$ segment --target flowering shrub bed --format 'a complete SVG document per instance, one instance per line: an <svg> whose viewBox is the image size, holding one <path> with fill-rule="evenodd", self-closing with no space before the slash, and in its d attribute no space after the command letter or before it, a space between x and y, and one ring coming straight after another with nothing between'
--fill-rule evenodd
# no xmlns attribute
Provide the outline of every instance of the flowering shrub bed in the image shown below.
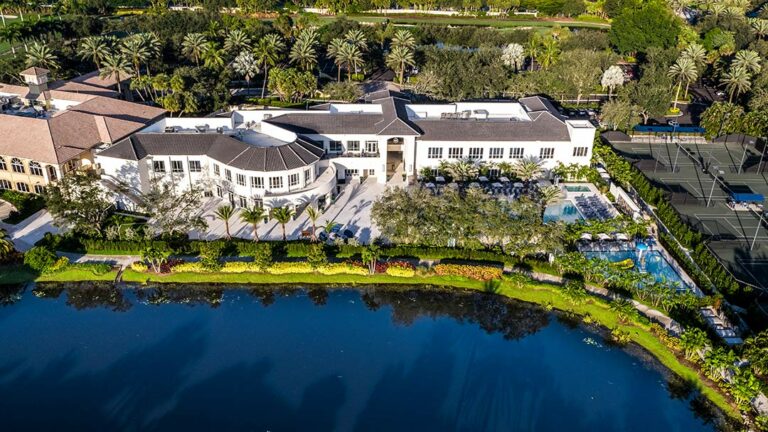
<svg viewBox="0 0 768 432"><path fill-rule="evenodd" d="M415 274L415 268L410 263L399 261L395 262L384 263L386 264L384 271L387 275L398 277L413 277ZM379 270L377 267L377 271Z"/></svg>
<svg viewBox="0 0 768 432"><path fill-rule="evenodd" d="M279 263L275 263L270 267L267 270L268 273L277 275L286 274L314 273L314 271L308 262L280 262Z"/></svg>
<svg viewBox="0 0 768 432"><path fill-rule="evenodd" d="M503 272L501 268L486 266L463 265L455 264L439 264L433 267L436 274L443 276L460 276L485 281L501 278Z"/></svg>
<svg viewBox="0 0 768 432"><path fill-rule="evenodd" d="M145 263L138 261L132 263L130 267L133 271L140 272L145 272L148 270L148 266Z"/></svg>
<svg viewBox="0 0 768 432"><path fill-rule="evenodd" d="M225 273L232 273L255 272L261 272L257 264L253 262L225 262L219 271Z"/></svg>
<svg viewBox="0 0 768 432"><path fill-rule="evenodd" d="M183 262L175 265L171 267L172 271L177 273L180 272L203 273L207 271L204 268L201 262Z"/></svg>
<svg viewBox="0 0 768 432"><path fill-rule="evenodd" d="M368 275L368 269L360 263L348 262L343 263L337 263L327 264L323 266L319 267L317 271L321 274L326 275L345 274L364 275Z"/></svg>

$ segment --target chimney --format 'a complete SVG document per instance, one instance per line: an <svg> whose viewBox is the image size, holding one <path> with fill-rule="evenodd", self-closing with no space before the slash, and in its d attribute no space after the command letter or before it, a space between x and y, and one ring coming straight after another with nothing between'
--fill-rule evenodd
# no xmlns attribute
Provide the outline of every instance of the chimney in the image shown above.
<svg viewBox="0 0 768 432"><path fill-rule="evenodd" d="M37 67L31 67L21 72L20 75L29 88L29 93L26 98L31 101L36 100L38 96L48 91L48 75L50 71L46 69Z"/></svg>

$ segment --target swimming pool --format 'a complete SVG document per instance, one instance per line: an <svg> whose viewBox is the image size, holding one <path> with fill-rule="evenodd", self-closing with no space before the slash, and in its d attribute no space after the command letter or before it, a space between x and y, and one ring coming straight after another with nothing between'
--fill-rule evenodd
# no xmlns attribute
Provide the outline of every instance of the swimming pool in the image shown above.
<svg viewBox="0 0 768 432"><path fill-rule="evenodd" d="M543 218L543 222L560 221L567 223L574 223L585 218L583 217L573 202L569 200L563 200L557 203L549 205L545 210Z"/></svg>
<svg viewBox="0 0 768 432"><path fill-rule="evenodd" d="M681 291L686 291L690 289L688 285L659 251L642 251L642 260L640 251L633 250L627 251L611 251L607 252L599 251L588 251L583 254L589 258L595 257L607 260L611 262L619 262L630 258L634 263L636 270L641 272L650 274L654 276L657 282L665 281L671 284L679 284Z"/></svg>
<svg viewBox="0 0 768 432"><path fill-rule="evenodd" d="M566 185L565 187L566 191L571 192L590 192L590 188L586 186L580 185Z"/></svg>

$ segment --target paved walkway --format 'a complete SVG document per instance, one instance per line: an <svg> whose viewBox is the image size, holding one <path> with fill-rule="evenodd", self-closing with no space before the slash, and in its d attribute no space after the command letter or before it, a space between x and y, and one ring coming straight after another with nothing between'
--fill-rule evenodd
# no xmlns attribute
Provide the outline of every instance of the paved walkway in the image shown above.
<svg viewBox="0 0 768 432"><path fill-rule="evenodd" d="M42 239L46 232L50 232L56 234L60 232L59 228L54 225L51 215L45 210L41 210L16 225L0 223L0 227L6 230L14 244L16 249L23 252L33 247L36 242Z"/></svg>

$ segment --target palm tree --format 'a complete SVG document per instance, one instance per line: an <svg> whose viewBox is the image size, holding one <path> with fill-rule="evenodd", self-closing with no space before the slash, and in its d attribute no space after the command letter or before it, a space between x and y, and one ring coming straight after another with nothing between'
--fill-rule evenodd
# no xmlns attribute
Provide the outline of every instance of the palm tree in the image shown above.
<svg viewBox="0 0 768 432"><path fill-rule="evenodd" d="M17 23L12 23L6 27L4 27L0 33L0 37L9 44L12 54L16 54L15 48L15 44L22 36L21 25Z"/></svg>
<svg viewBox="0 0 768 432"><path fill-rule="evenodd" d="M539 195L540 215L543 221L544 212L548 206L556 202L560 199L561 192L559 187L553 185L551 186L544 187L539 190Z"/></svg>
<svg viewBox="0 0 768 432"><path fill-rule="evenodd" d="M224 45L224 50L231 52L241 52L245 50L249 50L250 46L251 40L247 33L242 30L235 29L228 32Z"/></svg>
<svg viewBox="0 0 768 432"><path fill-rule="evenodd" d="M682 57L687 58L691 60L699 67L704 64L707 58L707 53L705 48L701 44L695 43L691 43L683 50Z"/></svg>
<svg viewBox="0 0 768 432"><path fill-rule="evenodd" d="M157 59L161 58L162 50L162 44L156 34L152 32L142 33L138 35L147 50L148 54L146 61L146 70L148 75L151 75L149 66L152 59Z"/></svg>
<svg viewBox="0 0 768 432"><path fill-rule="evenodd" d="M229 220L234 214L234 208L230 205L223 205L216 209L214 213L216 217L224 222L225 226L226 239L229 240L231 239Z"/></svg>
<svg viewBox="0 0 768 432"><path fill-rule="evenodd" d="M608 98L610 99L614 90L618 87L624 85L625 78L623 70L619 66L613 65L606 69L601 78L601 85L603 89L608 89Z"/></svg>
<svg viewBox="0 0 768 432"><path fill-rule="evenodd" d="M208 45L208 42L204 34L200 33L192 33L185 35L182 44L182 54L194 62L198 67L201 59Z"/></svg>
<svg viewBox="0 0 768 432"><path fill-rule="evenodd" d="M346 33L344 37L347 42L357 47L362 51L367 50L367 39L364 32L358 29L351 29Z"/></svg>
<svg viewBox="0 0 768 432"><path fill-rule="evenodd" d="M12 252L16 249L12 241L9 237L5 229L0 229L0 257L4 258L8 256Z"/></svg>
<svg viewBox="0 0 768 432"><path fill-rule="evenodd" d="M732 103L733 97L734 95L738 96L748 90L751 84L750 74L746 69L738 67L733 67L723 76L722 82L729 94L729 103Z"/></svg>
<svg viewBox="0 0 768 432"><path fill-rule="evenodd" d="M258 63L253 54L247 51L243 51L233 60L232 67L235 72L242 76L246 80L248 89L250 89L250 81L255 75L259 73L259 68Z"/></svg>
<svg viewBox="0 0 768 432"><path fill-rule="evenodd" d="M333 38L329 44L327 50L327 55L333 59L334 63L337 67L337 81L340 81L341 66L343 65L344 61L341 56L341 52L343 48L346 43L343 39L339 38Z"/></svg>
<svg viewBox="0 0 768 432"><path fill-rule="evenodd" d="M107 78L113 78L117 83L118 89L118 93L122 94L121 83L124 78L130 75L130 65L127 59L119 53L110 53L103 58L99 74L102 79Z"/></svg>
<svg viewBox="0 0 768 432"><path fill-rule="evenodd" d="M100 63L106 55L108 55L109 51L106 39L101 36L92 36L82 39L78 48L78 54L80 58L84 60L89 59L93 61L97 69L100 68Z"/></svg>
<svg viewBox="0 0 768 432"><path fill-rule="evenodd" d="M503 49L502 54L502 60L506 66L514 68L515 72L519 71L522 67L525 59L525 51L522 45L515 43L510 43Z"/></svg>
<svg viewBox="0 0 768 432"><path fill-rule="evenodd" d="M276 65L280 57L280 54L285 47L285 43L280 35L272 33L273 34L268 34L262 38L254 49L254 53L260 66L264 73L264 77L262 85L262 92L261 97L264 98L269 68Z"/></svg>
<svg viewBox="0 0 768 432"><path fill-rule="evenodd" d="M303 70L307 71L312 70L317 63L317 54L312 42L308 42L300 38L294 45L291 50L289 56L290 61L298 65Z"/></svg>
<svg viewBox="0 0 768 432"><path fill-rule="evenodd" d="M377 262L381 255L381 251L380 247L375 244L371 244L366 248L362 250L361 256L361 260L368 265L369 270L369 274L374 274L375 272Z"/></svg>
<svg viewBox="0 0 768 432"><path fill-rule="evenodd" d="M395 46L386 57L386 65L390 68L398 71L399 83L404 83L404 74L406 66L415 66L415 63L413 51L409 48L401 46Z"/></svg>
<svg viewBox="0 0 768 432"><path fill-rule="evenodd" d="M294 213L293 208L287 207L277 207L272 209L271 214L274 219L281 225L282 232L282 236L283 242L287 240L285 225L290 221Z"/></svg>
<svg viewBox="0 0 768 432"><path fill-rule="evenodd" d="M328 237L329 236L339 224L331 219L330 221L326 220L322 228Z"/></svg>
<svg viewBox="0 0 768 432"><path fill-rule="evenodd" d="M480 172L478 164L473 160L469 159L465 159L450 163L444 164L442 168L454 181L462 182L477 178Z"/></svg>
<svg viewBox="0 0 768 432"><path fill-rule="evenodd" d="M216 44L212 42L208 42L202 54L203 63L205 67L216 70L222 68L224 65L223 50L217 48Z"/></svg>
<svg viewBox="0 0 768 432"><path fill-rule="evenodd" d="M315 242L317 239L316 233L317 227L316 228L317 221L320 215L320 213L318 209L311 205L306 208L307 215L311 223L312 227L312 232L311 241Z"/></svg>
<svg viewBox="0 0 768 432"><path fill-rule="evenodd" d="M318 43L319 37L318 29L315 27L309 27L302 30L299 34L297 38L297 42L305 43L313 47L316 47Z"/></svg>
<svg viewBox="0 0 768 432"><path fill-rule="evenodd" d="M534 33L527 43L526 50L527 54L531 59L529 70L533 70L534 63L541 53L541 42L538 33Z"/></svg>
<svg viewBox="0 0 768 432"><path fill-rule="evenodd" d="M753 31L757 37L761 39L766 37L768 34L768 20L759 18L750 18L749 21L751 27L752 27Z"/></svg>
<svg viewBox="0 0 768 432"><path fill-rule="evenodd" d="M736 54L731 64L732 67L737 67L743 68L753 75L760 73L761 69L760 61L761 61L760 55L756 52L751 50L739 50Z"/></svg>
<svg viewBox="0 0 768 432"><path fill-rule="evenodd" d="M362 54L360 50L357 46L348 43L344 43L341 48L341 51L337 54L343 61L347 66L348 82L351 78L352 70L354 69L356 73L358 63L362 62Z"/></svg>
<svg viewBox="0 0 768 432"><path fill-rule="evenodd" d="M542 166L543 162L537 159L528 157L517 161L513 167L513 171L516 177L527 183L540 177L543 170Z"/></svg>
<svg viewBox="0 0 768 432"><path fill-rule="evenodd" d="M240 214L240 218L244 223L251 224L253 228L253 233L254 237L253 241L257 242L259 241L258 230L259 223L267 216L267 212L261 207L255 206L252 208L243 208Z"/></svg>
<svg viewBox="0 0 768 432"><path fill-rule="evenodd" d="M698 73L694 61L686 57L680 57L670 68L668 72L669 77L677 80L678 82L675 99L673 105L676 110L681 87L683 82L686 82L686 96L687 94L687 90L690 83L698 78Z"/></svg>
<svg viewBox="0 0 768 432"><path fill-rule="evenodd" d="M543 69L546 69L550 66L556 62L560 54L560 49L557 40L551 37L544 40L542 44L542 51L540 57L540 63Z"/></svg>
<svg viewBox="0 0 768 432"><path fill-rule="evenodd" d="M410 50L416 47L416 41L413 35L409 30L403 29L398 29L395 33L392 39L391 44L392 49L399 48L405 48Z"/></svg>
<svg viewBox="0 0 768 432"><path fill-rule="evenodd" d="M29 47L26 60L27 66L35 66L44 67L53 70L58 68L58 58L48 46L38 42L36 42Z"/></svg>
<svg viewBox="0 0 768 432"><path fill-rule="evenodd" d="M122 40L122 43L120 49L124 57L130 61L133 66L134 72L138 78L140 75L140 65L148 59L150 55L149 51L143 42L141 38L136 35L132 35Z"/></svg>
<svg viewBox="0 0 768 432"><path fill-rule="evenodd" d="M620 323L626 323L633 317L637 316L637 311L631 301L627 299L622 297L618 297L610 303L610 308L616 315Z"/></svg>

